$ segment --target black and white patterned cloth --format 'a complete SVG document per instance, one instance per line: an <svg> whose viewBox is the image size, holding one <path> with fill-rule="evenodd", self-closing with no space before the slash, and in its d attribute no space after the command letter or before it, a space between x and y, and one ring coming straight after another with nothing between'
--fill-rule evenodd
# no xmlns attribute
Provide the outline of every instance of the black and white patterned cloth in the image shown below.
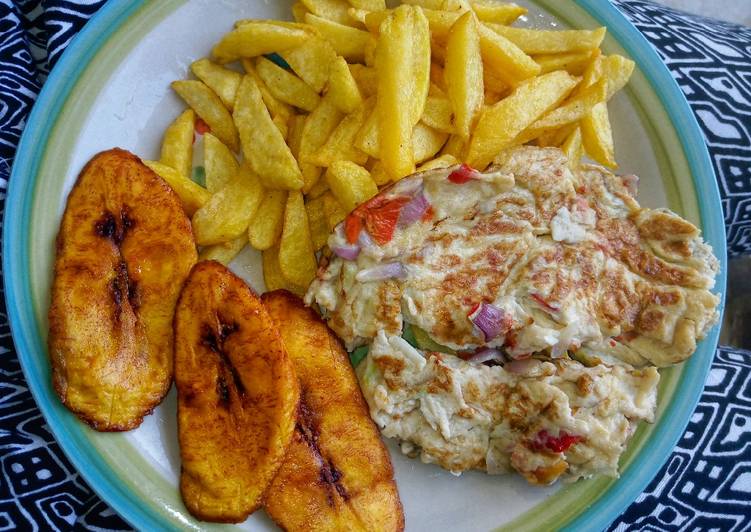
<svg viewBox="0 0 751 532"><path fill-rule="evenodd" d="M709 530L738 531L751 529L751 352L721 346L717 352L702 398L682 439L668 461L641 496L611 526L611 530ZM721 187L730 255L751 254L751 28L690 16L640 0L611 0L650 40L687 96L705 134ZM62 453L26 387L10 334L4 298L0 293L0 530L129 530L129 526L92 492ZM105 1L99 0L0 0L0 211L4 206L5 192L16 147L30 109L47 74L73 36Z"/></svg>

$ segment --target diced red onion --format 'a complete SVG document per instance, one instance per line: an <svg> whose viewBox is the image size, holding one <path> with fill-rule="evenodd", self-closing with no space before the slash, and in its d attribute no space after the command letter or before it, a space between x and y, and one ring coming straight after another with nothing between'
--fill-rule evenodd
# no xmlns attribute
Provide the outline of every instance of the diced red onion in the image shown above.
<svg viewBox="0 0 751 532"><path fill-rule="evenodd" d="M395 278L402 278L406 275L406 271L403 265L399 262L392 262L390 263L380 264L371 268L362 270L356 274L356 280L359 282L367 282L380 281Z"/></svg>
<svg viewBox="0 0 751 532"><path fill-rule="evenodd" d="M338 256L346 260L355 261L359 255L361 249L358 244L344 244L342 245L337 245L332 247L332 251Z"/></svg>
<svg viewBox="0 0 751 532"><path fill-rule="evenodd" d="M361 248L364 249L375 247L377 247L377 245L370 235L369 235L367 231L363 230L360 234L358 238L358 243Z"/></svg>
<svg viewBox="0 0 751 532"><path fill-rule="evenodd" d="M498 349L490 348L484 348L475 353L469 357L465 359L466 361L479 364L493 360L498 361L504 361L504 357L502 352Z"/></svg>
<svg viewBox="0 0 751 532"><path fill-rule="evenodd" d="M520 374L525 374L535 367L540 364L540 360L529 358L525 359L519 360L514 360L508 363L503 366L505 370L511 373Z"/></svg>
<svg viewBox="0 0 751 532"><path fill-rule="evenodd" d="M509 317L505 311L493 305L482 302L468 317L477 328L481 330L485 337L485 341L489 341L503 333L508 325Z"/></svg>
<svg viewBox="0 0 751 532"><path fill-rule="evenodd" d="M413 199L402 208L398 223L400 227L405 227L421 219L429 208L430 204L425 196L422 192L419 192Z"/></svg>

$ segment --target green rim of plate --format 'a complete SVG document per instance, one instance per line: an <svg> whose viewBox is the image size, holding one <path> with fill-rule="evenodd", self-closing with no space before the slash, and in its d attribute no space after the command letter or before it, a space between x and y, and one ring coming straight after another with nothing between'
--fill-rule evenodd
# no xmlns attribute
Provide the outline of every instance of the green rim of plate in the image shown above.
<svg viewBox="0 0 751 532"><path fill-rule="evenodd" d="M57 121L75 86L99 51L138 11L149 3L144 0L109 0L72 41L48 79L30 115L16 155L6 201L2 246L4 279L8 316L16 349L29 387L59 444L73 464L93 489L137 530L161 530L192 525L181 515L166 516L154 509L152 503L143 500L115 475L107 458L92 450L89 439L60 403L50 385L47 353L39 337L40 325L34 310L30 272L30 228L34 195L42 161ZM724 290L726 282L726 256L725 235L719 191L701 131L683 95L667 69L646 40L610 2L602 0L574 0L576 4L599 23L608 27L609 33L636 62L673 126L689 168L698 203L700 224L706 241L712 245L722 264L717 280L717 290ZM716 326L699 346L696 354L683 365L678 388L637 456L632 456L620 479L601 483L607 490L584 509L579 508L570 515L539 519L540 507L533 509L506 526L512 529L517 522L525 530L530 524L572 530L599 530L605 528L641 492L668 457L684 430L699 398L710 367L720 330ZM538 514L538 519L528 519L533 512Z"/></svg>

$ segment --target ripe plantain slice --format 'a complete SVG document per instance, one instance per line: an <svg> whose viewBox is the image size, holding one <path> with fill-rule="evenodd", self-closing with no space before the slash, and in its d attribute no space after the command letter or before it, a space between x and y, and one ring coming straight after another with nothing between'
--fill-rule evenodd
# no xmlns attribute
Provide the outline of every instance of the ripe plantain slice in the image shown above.
<svg viewBox="0 0 751 532"><path fill-rule="evenodd" d="M190 221L184 214L180 200L168 185L135 156L119 148L97 154L84 168L69 196L57 239L51 302L49 310L49 348L54 388L66 406L95 429L102 431L120 431L135 428L162 399L171 385L173 364L172 319L180 287L197 257Z"/></svg>
<svg viewBox="0 0 751 532"><path fill-rule="evenodd" d="M299 399L299 385L280 335L260 301L245 283L216 261L203 261L194 267L181 294L175 315L175 378L178 394L178 430L182 461L180 486L183 500L190 513L202 520L224 522L240 522L261 505L262 496L278 469L292 438Z"/></svg>
<svg viewBox="0 0 751 532"><path fill-rule="evenodd" d="M301 299L284 290L263 294L262 299L279 330L292 360L301 385L300 412L294 436L283 465L265 495L265 509L278 525L285 530L366 530L381 531L404 530L404 518L389 455L369 414L347 356L338 340L313 310L305 307Z"/></svg>

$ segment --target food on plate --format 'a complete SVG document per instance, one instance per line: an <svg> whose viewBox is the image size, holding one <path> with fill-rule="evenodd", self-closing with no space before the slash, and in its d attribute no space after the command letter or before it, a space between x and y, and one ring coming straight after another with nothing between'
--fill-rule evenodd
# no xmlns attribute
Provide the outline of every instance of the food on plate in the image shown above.
<svg viewBox="0 0 751 532"><path fill-rule="evenodd" d="M174 145L162 157L157 171L175 187L189 214L205 218L210 195L213 211L238 222L229 230L204 234L205 220L194 221L200 246L225 246L218 259L231 256L248 213L229 215L234 208L220 191L239 171L239 160L257 176L266 198L247 221L248 245L263 252L279 246L282 260L282 286L299 293L311 278L310 262L306 257L301 268L291 268L286 257L295 252L308 257L311 248L317 251L324 247L323 220L332 228L350 211L370 199L382 188L418 170L435 168L459 161L484 169L499 151L526 144L563 148L574 170L585 154L604 165L615 167L615 152L606 102L629 81L634 62L617 55L603 55L599 48L606 29L542 30L509 26L527 11L518 5L480 0L412 0L388 9L382 0L306 0L292 6L295 22L268 20L242 20L214 46L211 57L194 61L189 68L198 80L177 81L172 85L199 117L195 122L196 140L203 138L203 150L197 147L193 172L197 184L190 185L190 145L186 147L191 111L180 117L165 136L165 147ZM284 194L301 190L308 217L311 242L285 240L281 219L295 217L282 206Z"/></svg>
<svg viewBox="0 0 751 532"><path fill-rule="evenodd" d="M446 425L445 410L438 410L448 397L429 383L442 372L441 360L449 360L445 385L455 407L461 393L451 382L461 383L470 374L497 384L508 378L495 369L474 369L444 355L451 352L469 361L522 361L534 356L548 361L538 375L587 375L600 394L619 365L645 386L645 398L653 395L657 374L632 369L667 366L687 359L717 319L718 297L711 293L719 263L694 226L668 210L643 208L635 201L636 176L616 176L600 166L579 165L573 171L561 149L526 146L499 153L493 165L483 173L463 164L416 174L384 190L349 214L328 240L333 257L324 261L306 301L318 304L332 329L340 336L349 350L379 340L379 348L368 356L383 361L370 360L360 374L372 415L388 433L401 435L415 445L420 438L404 427L390 429L382 408L396 421L402 414L393 406L405 402L422 412L433 437L445 440L444 456L430 458L444 465L457 460L456 470L484 466L480 461L470 465L459 456L466 442ZM430 339L432 345L425 357L399 339L407 325ZM421 366L434 350L443 352L427 370ZM613 408L630 419L652 419L653 411L627 415ZM572 469L569 478L607 470ZM483 395L481 389L466 389L467 402ZM475 427L479 419L467 411L463 422ZM426 387L401 389L401 378L412 386L424 382ZM388 369L388 355L403 359ZM402 374L411 355L416 367ZM411 394L419 389L426 394L417 402ZM402 354L388 354L388 348L404 347ZM383 378L389 386L372 385ZM501 410L486 410L492 418Z"/></svg>
<svg viewBox="0 0 751 532"><path fill-rule="evenodd" d="M260 300L244 282L219 263L208 261L195 264L180 295L175 314L175 380L178 396L178 427L181 461L180 489L185 506L197 518L208 521L239 522L261 506L263 494L282 463L295 429L300 390L294 369L279 333Z"/></svg>
<svg viewBox="0 0 751 532"><path fill-rule="evenodd" d="M300 410L295 432L284 462L265 495L264 508L283 530L318 530L349 529L386 531L404 529L404 518L389 455L369 414L347 355L339 341L313 309L305 307L301 299L284 290L263 294L263 303L279 330L300 382L301 390Z"/></svg>
<svg viewBox="0 0 751 532"><path fill-rule="evenodd" d="M179 198L166 183L135 156L123 150L113 149L95 156L81 172L68 198L56 243L56 255L49 313L49 348L54 388L64 404L87 424L100 431L121 431L135 428L161 401L171 385L173 368L172 315L181 286L197 257L190 222L183 211Z"/></svg>
<svg viewBox="0 0 751 532"><path fill-rule="evenodd" d="M618 476L618 460L639 421L653 422L655 414L659 373L655 367L635 369L620 365L588 367L566 358L544 361L532 358L511 362L502 367L473 363L456 356L429 351L420 353L402 338L379 331L365 360L358 368L362 389L370 404L371 414L385 436L399 438L403 451L456 473L471 469L481 469L490 474L517 472L533 484L547 485L561 477L568 481L595 475Z"/></svg>

